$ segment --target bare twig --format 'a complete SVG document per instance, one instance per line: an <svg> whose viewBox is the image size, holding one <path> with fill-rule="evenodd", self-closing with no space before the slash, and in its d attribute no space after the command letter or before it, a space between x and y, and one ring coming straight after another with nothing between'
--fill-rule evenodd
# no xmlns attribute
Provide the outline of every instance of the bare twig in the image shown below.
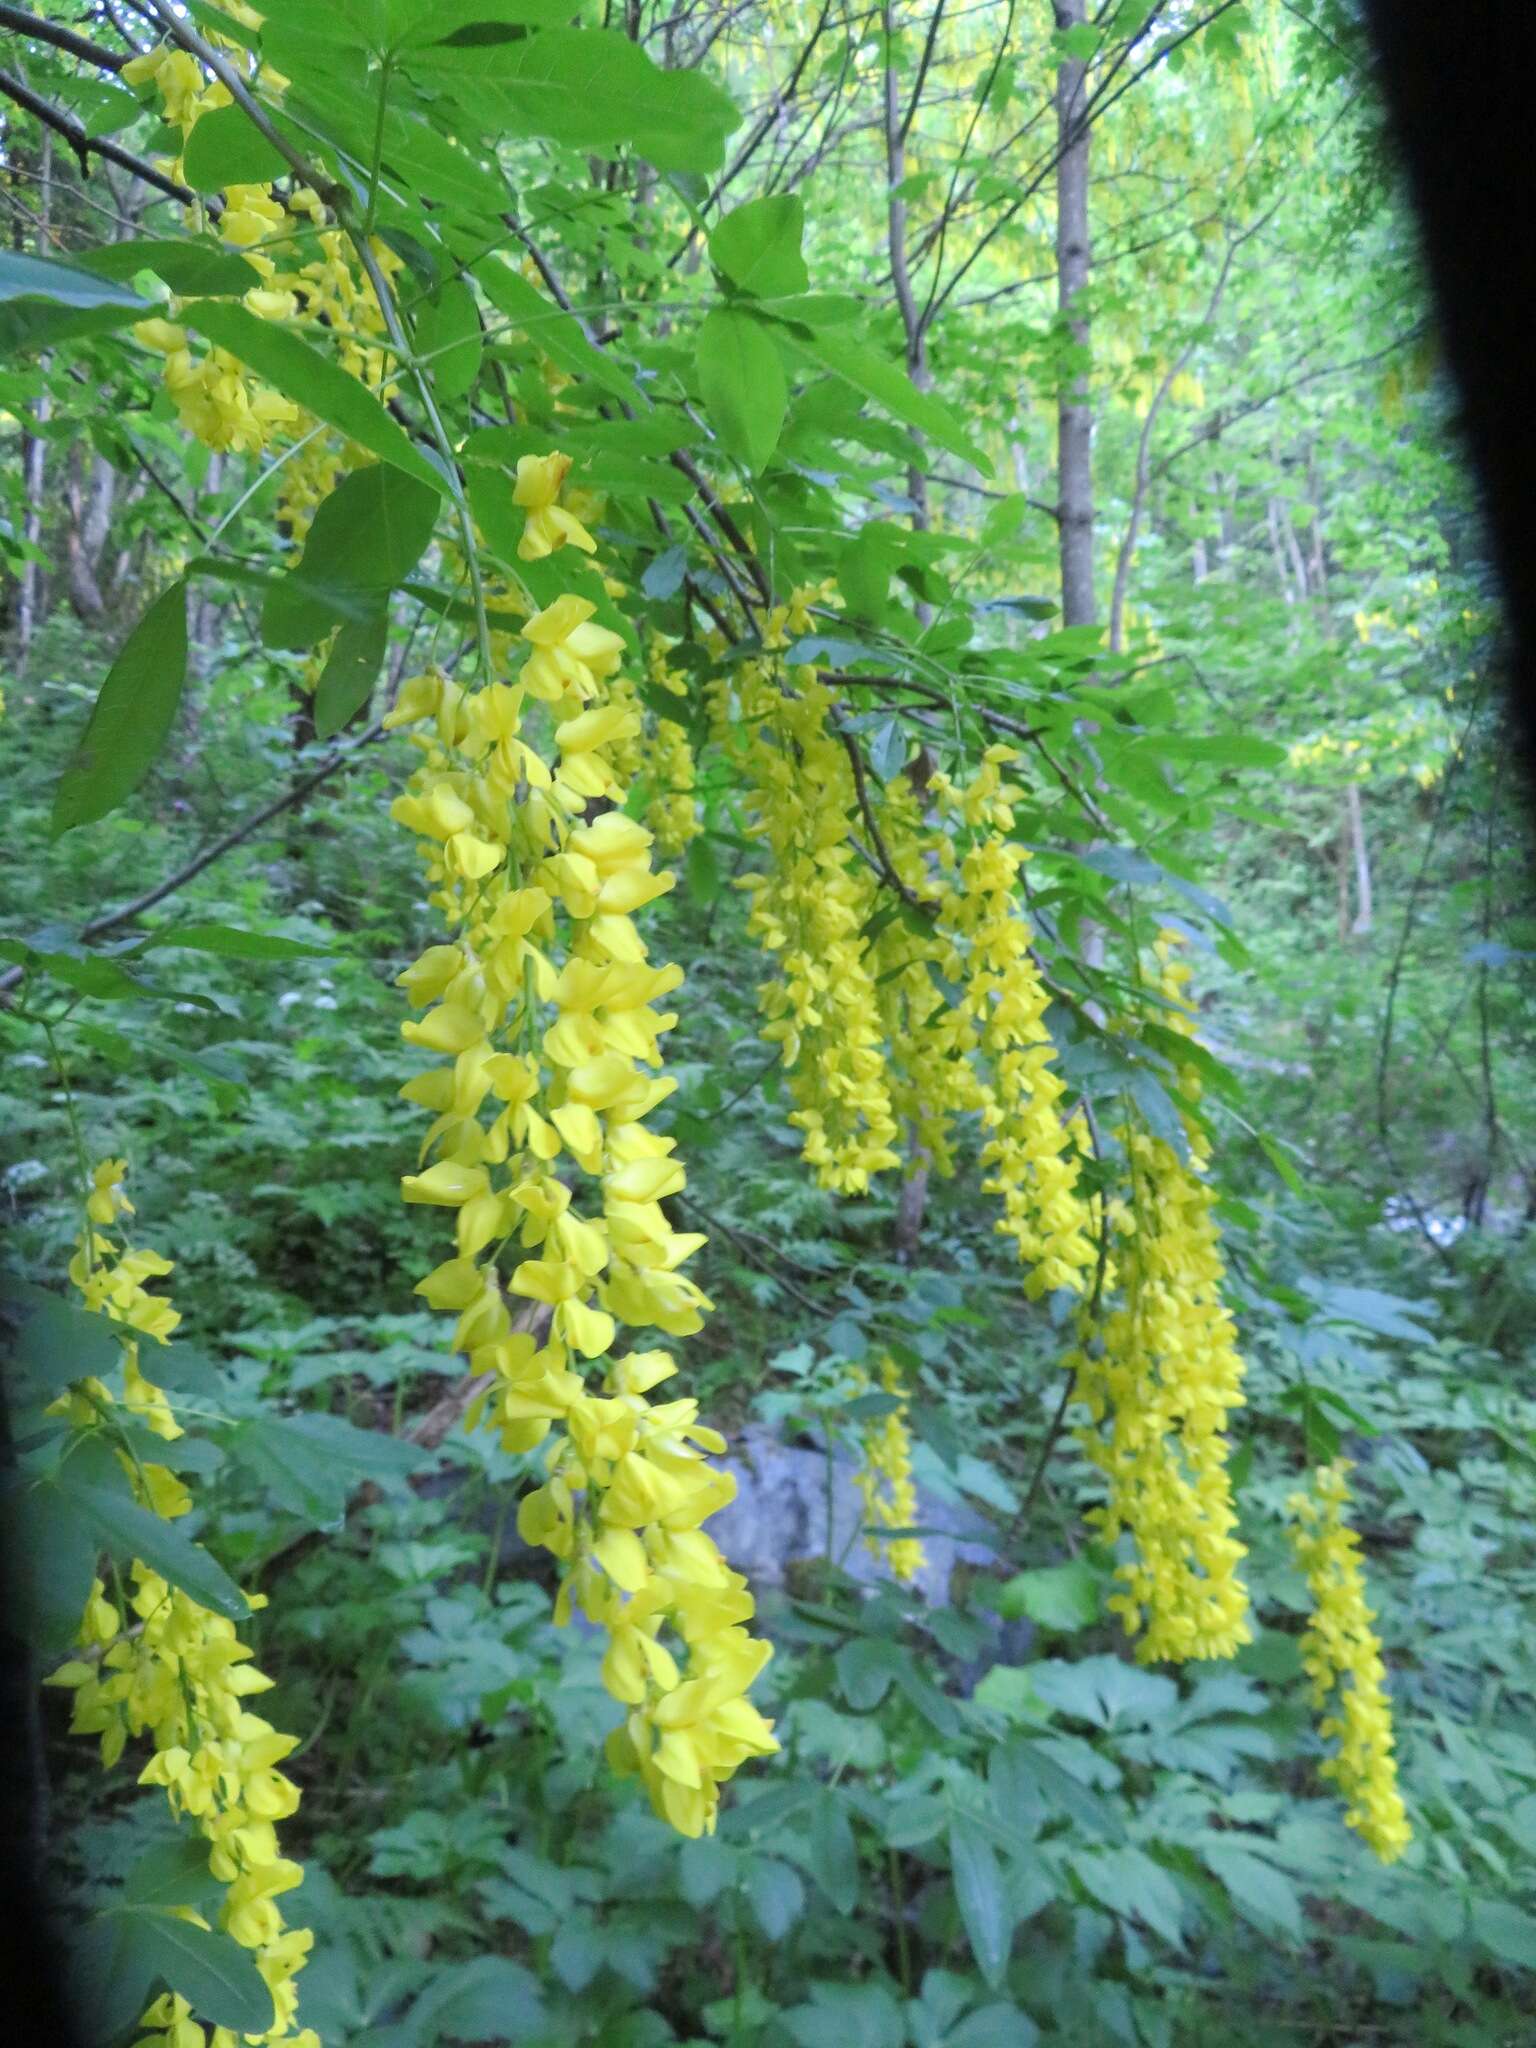
<svg viewBox="0 0 1536 2048"><path fill-rule="evenodd" d="M104 50L68 28L39 18L23 9L9 5L0 5L0 25L15 32L49 44L83 61L114 73L120 71L130 60L127 55Z"/></svg>
<svg viewBox="0 0 1536 2048"><path fill-rule="evenodd" d="M186 204L195 203L196 195L187 187L165 176L146 160L105 139L90 137L81 123L48 102L9 72L0 71L0 92L67 141L79 161L83 177L90 174L89 155L94 154L125 169L165 195Z"/></svg>

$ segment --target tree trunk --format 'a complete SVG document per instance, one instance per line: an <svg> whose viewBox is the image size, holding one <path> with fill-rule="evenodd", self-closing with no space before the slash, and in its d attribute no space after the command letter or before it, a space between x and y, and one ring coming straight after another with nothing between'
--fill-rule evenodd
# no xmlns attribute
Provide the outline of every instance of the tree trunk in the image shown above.
<svg viewBox="0 0 1536 2048"><path fill-rule="evenodd" d="M22 443L22 468L25 503L22 531L23 542L34 548L41 546L46 465L46 440L39 434L25 434ZM17 633L19 665L24 666L43 611L44 593L42 565L29 557L23 561L18 597ZM46 253L50 198L52 189L52 135L43 130L39 163L40 179L37 224L37 240L40 252ZM39 426L45 425L52 413L51 396L45 386L33 404L32 417ZM45 378L50 358L45 353L38 361ZM16 246L21 246L21 232L18 224Z"/></svg>
<svg viewBox="0 0 1536 2048"><path fill-rule="evenodd" d="M68 517L65 539L66 573L71 604L79 617L86 620L100 619L106 608L97 575L109 531L116 484L116 469L99 453L92 456L88 483L85 476L83 452L77 447L71 454L65 494Z"/></svg>
<svg viewBox="0 0 1536 2048"><path fill-rule="evenodd" d="M1365 936L1371 931L1373 917L1372 880L1359 785L1352 782L1346 787L1345 800L1355 884L1356 912L1350 927L1350 936Z"/></svg>
<svg viewBox="0 0 1536 2048"><path fill-rule="evenodd" d="M1067 627L1095 622L1092 418L1087 358L1092 339L1086 295L1092 265L1088 207L1090 131L1081 118L1086 98L1086 62L1068 58L1058 70L1056 97L1058 141L1056 242L1059 310L1074 358L1073 372L1063 380L1058 406L1058 475L1063 621ZM1085 22L1087 0L1054 0L1056 28L1066 31Z"/></svg>
<svg viewBox="0 0 1536 2048"><path fill-rule="evenodd" d="M906 368L917 389L928 389L931 383L926 350L926 332L912 286L907 238L907 205L899 190L906 177L906 131L901 108L900 76L895 60L892 0L885 0L883 15L887 52L884 79L884 130L887 184L887 243L893 281L904 331ZM899 1262L911 1266L917 1259L929 1185L931 1156L911 1127L908 1134L906 1162L895 1227L895 1245ZM907 468L912 528L925 531L930 523L930 505L923 453ZM932 608L920 601L915 608L921 623L928 624Z"/></svg>

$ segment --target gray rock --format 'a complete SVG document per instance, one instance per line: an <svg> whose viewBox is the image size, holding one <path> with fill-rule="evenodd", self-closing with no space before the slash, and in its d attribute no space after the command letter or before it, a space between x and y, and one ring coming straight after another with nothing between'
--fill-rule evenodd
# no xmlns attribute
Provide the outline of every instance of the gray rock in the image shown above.
<svg viewBox="0 0 1536 2048"><path fill-rule="evenodd" d="M820 1447L786 1444L760 1424L749 1424L734 1437L724 1463L738 1482L737 1499L710 1518L709 1532L734 1569L744 1572L755 1586L783 1585L789 1564L828 1557L855 1581L873 1586L889 1582L890 1575L881 1558L865 1544L861 1527L862 1503L854 1482L856 1462L847 1456L833 1457L829 1490L827 1455ZM982 1517L962 1504L919 1491L916 1520L927 1559L912 1587L929 1605L946 1605L955 1564L991 1565L996 1555L996 1534Z"/></svg>

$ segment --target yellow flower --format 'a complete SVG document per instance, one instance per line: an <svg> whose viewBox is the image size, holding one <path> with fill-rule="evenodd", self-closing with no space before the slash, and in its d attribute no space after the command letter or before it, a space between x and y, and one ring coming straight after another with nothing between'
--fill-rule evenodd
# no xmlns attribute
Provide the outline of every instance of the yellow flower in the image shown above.
<svg viewBox="0 0 1536 2048"><path fill-rule="evenodd" d="M1338 1746L1320 1768L1339 1785L1347 1801L1346 1820L1385 1863L1397 1860L1413 1836L1398 1788L1391 1712L1380 1642L1372 1627L1357 1536L1347 1523L1349 1461L1341 1459L1313 1471L1311 1491L1290 1497L1292 1548L1314 1599L1314 1612L1301 1641L1302 1662L1311 1680L1314 1706L1333 1705L1320 1723L1320 1733Z"/></svg>
<svg viewBox="0 0 1536 2048"><path fill-rule="evenodd" d="M394 814L414 831L449 934L399 977L420 1017L402 1028L408 1041L446 1062L407 1082L404 1093L434 1114L418 1170L402 1179L405 1199L456 1210L457 1255L438 1266L417 1290L457 1318L453 1341L492 1382L479 1414L514 1452L545 1446L545 1480L519 1506L519 1533L562 1563L557 1621L577 1609L610 1632L603 1680L629 1715L609 1753L642 1776L658 1812L690 1834L713 1826L721 1784L744 1759L775 1748L769 1727L743 1697L769 1652L742 1627L754 1610L743 1579L729 1571L702 1526L734 1490L709 1457L725 1447L687 1398L653 1405L648 1393L676 1369L665 1352L615 1354L621 1325L682 1335L699 1328L708 1298L680 1268L705 1240L674 1229L664 1206L687 1185L674 1145L643 1121L675 1085L662 1074L661 1038L678 1017L655 1006L681 983L676 967L652 965L634 915L672 885L652 868L653 834L627 813L619 764L641 728L632 690L617 673L625 642L593 621L593 605L568 593L525 621L519 636L525 657L513 680L468 693L436 674L405 684L390 722L409 726L423 760ZM527 559L587 536L556 503L565 459L543 456L520 464L517 496L529 513ZM555 760L547 763L519 731L526 699L548 708ZM513 1327L508 1299L534 1305L542 1338Z"/></svg>
<svg viewBox="0 0 1536 2048"><path fill-rule="evenodd" d="M280 1856L273 1821L291 1816L300 1801L297 1787L276 1768L298 1744L248 1708L247 1700L270 1687L230 1620L209 1611L136 1558L127 1572L130 1614L110 1601L100 1578L92 1584L76 1639L85 1656L70 1658L44 1681L73 1693L72 1731L98 1738L104 1767L116 1764L131 1739L148 1735L154 1752L139 1773L139 1783L161 1785L174 1812L192 1817L209 1846L209 1870L227 1889L220 1920L232 1937L250 1949L274 1999L273 2025L256 2039L288 2048L320 2048L311 2030L293 2031L298 2000L291 1983L311 1944L307 1930L286 1928L274 1897L301 1882L302 1867ZM171 1263L151 1253L122 1250L98 1226L132 1210L122 1192L125 1161L113 1159L98 1164L92 1178L89 1236L82 1238L70 1270L88 1305L142 1335L162 1341L176 1314L142 1284L170 1273ZM183 1435L166 1394L142 1374L136 1340L125 1347L123 1405L164 1441ZM151 2004L141 2019L147 2048L203 2048L205 2037L186 2000L172 1990ZM166 1467L121 1459L144 1507L168 1519L186 1512L192 1503L185 1487ZM95 1379L75 1384L53 1407L80 1428L100 1427L114 1396ZM214 2029L213 2048L235 2048L225 2029Z"/></svg>
<svg viewBox="0 0 1536 2048"><path fill-rule="evenodd" d="M861 1432L862 1463L854 1479L864 1504L865 1520L876 1529L911 1529L917 1516L917 1496L912 1477L911 1444L905 1399ZM914 1579L927 1560L922 1543L911 1535L884 1540L872 1532L864 1538L869 1552L887 1564L893 1577L904 1584ZM896 1398L904 1393L901 1372L893 1358L885 1354L880 1364L880 1390ZM856 1383L867 1388L868 1377L861 1371L856 1374Z"/></svg>
<svg viewBox="0 0 1536 2048"><path fill-rule="evenodd" d="M522 560L544 559L568 542L587 553L595 553L596 543L577 518L557 502L571 459L557 452L539 456L523 456L518 460L513 502L529 514L517 551Z"/></svg>

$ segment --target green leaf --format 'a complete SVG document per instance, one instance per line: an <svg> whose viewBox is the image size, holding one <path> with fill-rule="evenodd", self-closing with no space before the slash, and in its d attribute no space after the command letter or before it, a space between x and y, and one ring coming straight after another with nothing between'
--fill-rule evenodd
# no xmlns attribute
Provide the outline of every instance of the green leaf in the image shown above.
<svg viewBox="0 0 1536 2048"><path fill-rule="evenodd" d="M313 702L316 737L326 739L340 732L369 699L384 659L388 641L388 619L382 615L373 620L349 621L340 627L316 688Z"/></svg>
<svg viewBox="0 0 1536 2048"><path fill-rule="evenodd" d="M1229 1894L1238 1913L1267 1933L1279 1932L1299 1944L1304 1932L1299 1896L1288 1879L1263 1859L1233 1844L1219 1841L1200 1843L1200 1857Z"/></svg>
<svg viewBox="0 0 1536 2048"><path fill-rule="evenodd" d="M780 2014L780 2021L798 2048L901 2048L907 2037L900 2008L887 1984L877 1981L816 1983L810 1987L811 1999Z"/></svg>
<svg viewBox="0 0 1536 2048"><path fill-rule="evenodd" d="M80 254L79 261L97 274L109 278L128 278L147 268L179 295L239 295L263 284L260 272L241 254L211 241L141 238L104 246Z"/></svg>
<svg viewBox="0 0 1536 2048"><path fill-rule="evenodd" d="M732 101L699 70L662 70L638 45L616 30L549 27L515 41L459 47L436 45L411 59L413 71L455 90L462 103L496 131L506 135L542 136L609 157L630 144L662 171L709 173L723 163L725 139L741 119Z"/></svg>
<svg viewBox="0 0 1536 2048"><path fill-rule="evenodd" d="M310 1414L288 1417L265 1415L240 1425L228 1445L230 1455L244 1464L267 1488L278 1505L319 1529L340 1528L351 1491L366 1480L397 1483L429 1461L426 1453L415 1446L377 1432L359 1429L337 1417Z"/></svg>
<svg viewBox="0 0 1536 2048"><path fill-rule="evenodd" d="M543 2031L547 2022L537 1979L525 1966L500 1955L480 1955L438 1971L409 2013L411 2039L418 2041L524 2041Z"/></svg>
<svg viewBox="0 0 1536 2048"><path fill-rule="evenodd" d="M246 2034L266 2032L274 2023L273 1999L250 1953L224 1933L199 1927L165 1908L154 1906L127 1906L114 1909L112 1915L129 1921L133 1929L130 1939L137 1957L148 1962L154 1975L185 1998L202 2020Z"/></svg>
<svg viewBox="0 0 1536 2048"><path fill-rule="evenodd" d="M30 1284L7 1280L0 1306L8 1322L14 1321L15 1328L10 1347L12 1359L40 1391L55 1394L71 1382L88 1376L105 1377L121 1362L123 1346L116 1326L106 1317Z"/></svg>
<svg viewBox="0 0 1536 2048"><path fill-rule="evenodd" d="M1136 741L1137 748L1145 746L1171 759L1225 766L1266 769L1285 765L1289 750L1285 745L1252 735L1232 734L1192 735L1160 734Z"/></svg>
<svg viewBox="0 0 1536 2048"><path fill-rule="evenodd" d="M974 1820L957 1812L950 1821L949 1845L957 1905L974 1958L989 1988L998 1989L1004 1979L1014 1930L1014 1922L997 1853Z"/></svg>
<svg viewBox="0 0 1536 2048"><path fill-rule="evenodd" d="M1098 1575L1086 1560L1079 1558L1057 1566L1039 1568L1017 1574L988 1595L986 1601L1004 1620L1030 1619L1042 1628L1055 1633L1069 1634L1094 1624L1099 1618L1100 1583Z"/></svg>
<svg viewBox="0 0 1536 2048"><path fill-rule="evenodd" d="M239 1588L212 1556L178 1529L124 1495L119 1496L95 1485L70 1485L66 1493L103 1548L121 1561L136 1557L203 1606L230 1619L242 1621L248 1617L249 1605Z"/></svg>
<svg viewBox="0 0 1536 2048"><path fill-rule="evenodd" d="M496 255L476 266L472 272L494 307L526 334L530 343L575 377L588 378L639 410L648 403L644 394L622 366L588 340L579 322Z"/></svg>
<svg viewBox="0 0 1536 2048"><path fill-rule="evenodd" d="M822 1789L811 1811L810 1836L810 1873L837 1913L852 1915L857 1905L860 1881L857 1847L845 1799L830 1786Z"/></svg>
<svg viewBox="0 0 1536 2048"><path fill-rule="evenodd" d="M98 1544L80 1517L72 1495L50 1480L38 1484L10 1486L0 1501L4 1539L0 1555L7 1581L7 1613L13 1615L27 1640L44 1649L58 1649L75 1638L95 1572Z"/></svg>
<svg viewBox="0 0 1536 2048"><path fill-rule="evenodd" d="M155 1846L140 1857L129 1872L124 1885L124 1901L131 1906L203 1908L219 1894L220 1886L209 1870L209 1846L206 1840L194 1834Z"/></svg>
<svg viewBox="0 0 1536 2048"><path fill-rule="evenodd" d="M138 786L158 756L173 725L185 682L187 654L186 584L179 578L144 612L105 679L84 732L64 770L56 790L51 819L52 836L103 817L119 806Z"/></svg>
<svg viewBox="0 0 1536 2048"><path fill-rule="evenodd" d="M0 357L51 345L55 341L119 328L133 320L154 314L156 307L123 286L87 270L14 251L0 251Z"/></svg>
<svg viewBox="0 0 1536 2048"><path fill-rule="evenodd" d="M334 950L274 933L253 932L221 923L191 923L165 927L150 934L135 951L164 947L185 948L229 957L274 960L333 957Z"/></svg>
<svg viewBox="0 0 1536 2048"><path fill-rule="evenodd" d="M281 151L267 139L238 105L227 105L200 114L187 138L182 158L184 181L197 192L212 192L237 184L264 184L287 173L290 167Z"/></svg>
<svg viewBox="0 0 1536 2048"><path fill-rule="evenodd" d="M772 1944L781 1941L804 1911L805 1893L799 1874L788 1864L772 1856L754 1855L747 1867L747 1891L753 1913L766 1939Z"/></svg>
<svg viewBox="0 0 1536 2048"><path fill-rule="evenodd" d="M269 590L263 611L262 634L268 645L311 646L341 618L358 625L373 625L379 619L389 592L407 580L429 544L440 501L435 492L389 463L369 464L344 476L317 508L300 563Z"/></svg>
<svg viewBox="0 0 1536 2048"><path fill-rule="evenodd" d="M869 737L867 749L871 766L882 783L889 783L905 767L910 754L910 742L905 729L894 716L884 720Z"/></svg>
<svg viewBox="0 0 1536 2048"><path fill-rule="evenodd" d="M1093 1898L1124 1918L1138 1918L1176 1948L1182 1944L1183 1901L1170 1875L1141 1850L1127 1847L1072 1853L1071 1866Z"/></svg>
<svg viewBox="0 0 1536 2048"><path fill-rule="evenodd" d="M423 359L439 396L449 401L465 394L476 384L483 352L483 338L474 294L461 279L451 279L419 305L415 318L416 353Z"/></svg>
<svg viewBox="0 0 1536 2048"><path fill-rule="evenodd" d="M973 465L985 478L994 474L991 461L980 447L972 441L949 408L929 393L918 390L903 369L875 352L834 334L818 330L796 340L802 353L944 449Z"/></svg>
<svg viewBox="0 0 1536 2048"><path fill-rule="evenodd" d="M724 448L755 474L767 466L777 444L787 407L787 385L776 345L760 323L744 312L718 307L706 315L696 342L696 363L699 386L707 412Z"/></svg>
<svg viewBox="0 0 1536 2048"><path fill-rule="evenodd" d="M803 200L796 194L773 194L738 205L719 222L709 237L710 256L717 269L739 288L761 298L773 298L805 292L810 280L801 250L805 219Z"/></svg>
<svg viewBox="0 0 1536 2048"><path fill-rule="evenodd" d="M383 460L415 478L440 495L447 489L444 478L361 382L295 334L240 307L199 299L184 309L180 318L218 346L223 347L281 392Z"/></svg>

